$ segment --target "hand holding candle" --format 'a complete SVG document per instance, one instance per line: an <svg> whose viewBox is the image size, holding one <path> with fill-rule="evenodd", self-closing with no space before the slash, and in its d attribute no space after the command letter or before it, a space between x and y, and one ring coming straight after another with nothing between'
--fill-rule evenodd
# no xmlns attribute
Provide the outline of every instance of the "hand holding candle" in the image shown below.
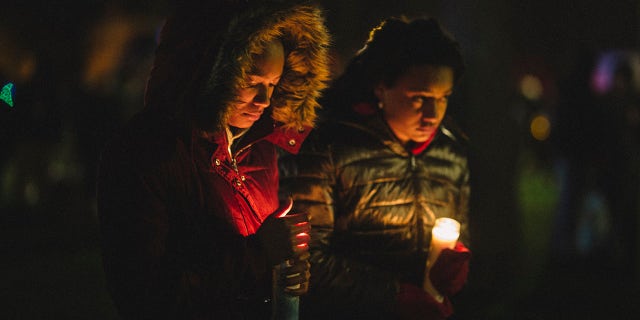
<svg viewBox="0 0 640 320"><path fill-rule="evenodd" d="M442 251L445 249L453 249L455 246L460 234L460 224L456 220L449 218L437 218L435 224L432 230L432 236L429 253L426 265L426 270L423 285L423 289L434 297L438 302L442 302L444 298L441 293L434 288L429 276L429 272Z"/></svg>
<svg viewBox="0 0 640 320"><path fill-rule="evenodd" d="M455 246L460 234L460 223L454 219L448 218L437 218L432 231L432 237L430 246L429 257L427 261L427 268L432 267L443 249L453 249Z"/></svg>
<svg viewBox="0 0 640 320"><path fill-rule="evenodd" d="M310 255L308 249L310 227L308 214L304 213L289 214L294 202L289 198L289 202L282 206L280 211L277 215L278 219L284 221L289 230L293 253L293 257L282 262L273 268L273 302L272 315L271 319L284 320L297 320L299 316L299 296L307 292L310 275L310 264L308 260Z"/></svg>
<svg viewBox="0 0 640 320"><path fill-rule="evenodd" d="M292 295L300 295L306 293L307 288L307 284L304 280L309 278L304 273L308 273L309 265L308 259L310 255L308 251L309 249L308 244L310 240L310 226L307 213L297 213L293 214L288 214L278 217L284 220L290 231L293 257L281 263L279 267L285 283L284 290Z"/></svg>

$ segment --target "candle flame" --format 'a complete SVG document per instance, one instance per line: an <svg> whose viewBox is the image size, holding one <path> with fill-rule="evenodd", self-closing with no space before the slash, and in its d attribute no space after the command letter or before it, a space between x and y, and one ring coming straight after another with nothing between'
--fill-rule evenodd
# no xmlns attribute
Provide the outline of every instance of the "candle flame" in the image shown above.
<svg viewBox="0 0 640 320"><path fill-rule="evenodd" d="M440 218L436 220L435 225L432 230L432 236L442 240L452 241L456 241L459 237L459 230L460 226L459 222L453 219L449 218Z"/></svg>

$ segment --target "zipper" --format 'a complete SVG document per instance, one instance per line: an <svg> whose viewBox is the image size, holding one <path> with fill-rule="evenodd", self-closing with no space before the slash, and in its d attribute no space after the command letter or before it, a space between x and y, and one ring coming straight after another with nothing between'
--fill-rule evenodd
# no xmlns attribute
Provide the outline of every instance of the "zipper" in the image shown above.
<svg viewBox="0 0 640 320"><path fill-rule="evenodd" d="M255 142L253 142L249 144L238 150L235 154L231 153L230 146L229 149L229 154L231 162L232 169L237 173L235 174L239 174L239 172L237 164L237 158L241 153L245 151L252 146Z"/></svg>
<svg viewBox="0 0 640 320"><path fill-rule="evenodd" d="M422 218L423 212L421 209L417 199L414 199L414 205L416 214L415 215L415 225L417 229L416 231L417 240L416 238L418 252L423 252L425 249L425 240L424 223ZM419 182L415 175L417 167L416 156L411 153L409 162L413 183L414 191L416 195L421 193L420 186Z"/></svg>
<svg viewBox="0 0 640 320"><path fill-rule="evenodd" d="M239 181L243 181L242 176L241 178L238 169L237 160L236 160L239 155L247 150L252 146L259 140L248 144L235 152L235 154L231 153L231 149L229 146L229 153L231 160L231 164L232 168L236 173L237 177L236 178L236 183L242 183ZM262 221L260 216L253 208L248 198L241 192L239 192L243 199L247 205L251 212L257 220ZM245 228L247 228L246 221L245 223Z"/></svg>
<svg viewBox="0 0 640 320"><path fill-rule="evenodd" d="M239 172L237 164L236 157L231 156L231 165L233 169L236 173L237 174L239 174Z"/></svg>

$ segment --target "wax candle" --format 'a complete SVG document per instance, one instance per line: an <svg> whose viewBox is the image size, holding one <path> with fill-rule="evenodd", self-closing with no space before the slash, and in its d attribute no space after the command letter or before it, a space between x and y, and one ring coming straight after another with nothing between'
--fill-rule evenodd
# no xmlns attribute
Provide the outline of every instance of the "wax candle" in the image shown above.
<svg viewBox="0 0 640 320"><path fill-rule="evenodd" d="M459 237L460 230L460 226L459 222L451 218L437 218L435 224L432 230L432 237L430 247L429 257L427 265L432 266L435 262L441 251L446 248L453 249Z"/></svg>
<svg viewBox="0 0 640 320"><path fill-rule="evenodd" d="M424 290L431 294L437 301L442 302L444 298L433 286L429 278L429 271L437 259L443 249L452 249L454 248L459 237L460 229L460 223L454 219L448 218L437 218L432 231L432 237L430 245L429 255L427 260L425 277L423 285Z"/></svg>

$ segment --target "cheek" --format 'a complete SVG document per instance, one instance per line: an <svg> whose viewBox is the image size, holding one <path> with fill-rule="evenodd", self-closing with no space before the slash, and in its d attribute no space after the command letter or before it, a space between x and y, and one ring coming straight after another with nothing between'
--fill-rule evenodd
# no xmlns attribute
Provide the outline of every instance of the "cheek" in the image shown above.
<svg viewBox="0 0 640 320"><path fill-rule="evenodd" d="M244 103L250 102L255 96L256 94L256 90L251 88L246 88L244 89L240 89L236 92L236 96L238 101Z"/></svg>
<svg viewBox="0 0 640 320"><path fill-rule="evenodd" d="M414 107L412 103L406 103L402 104L397 104L387 110L388 116L389 119L393 119L400 122L408 122L421 119L422 117L421 113L419 109Z"/></svg>
<svg viewBox="0 0 640 320"><path fill-rule="evenodd" d="M437 106L437 110L438 118L442 119L445 116L447 108L447 103L442 103Z"/></svg>

